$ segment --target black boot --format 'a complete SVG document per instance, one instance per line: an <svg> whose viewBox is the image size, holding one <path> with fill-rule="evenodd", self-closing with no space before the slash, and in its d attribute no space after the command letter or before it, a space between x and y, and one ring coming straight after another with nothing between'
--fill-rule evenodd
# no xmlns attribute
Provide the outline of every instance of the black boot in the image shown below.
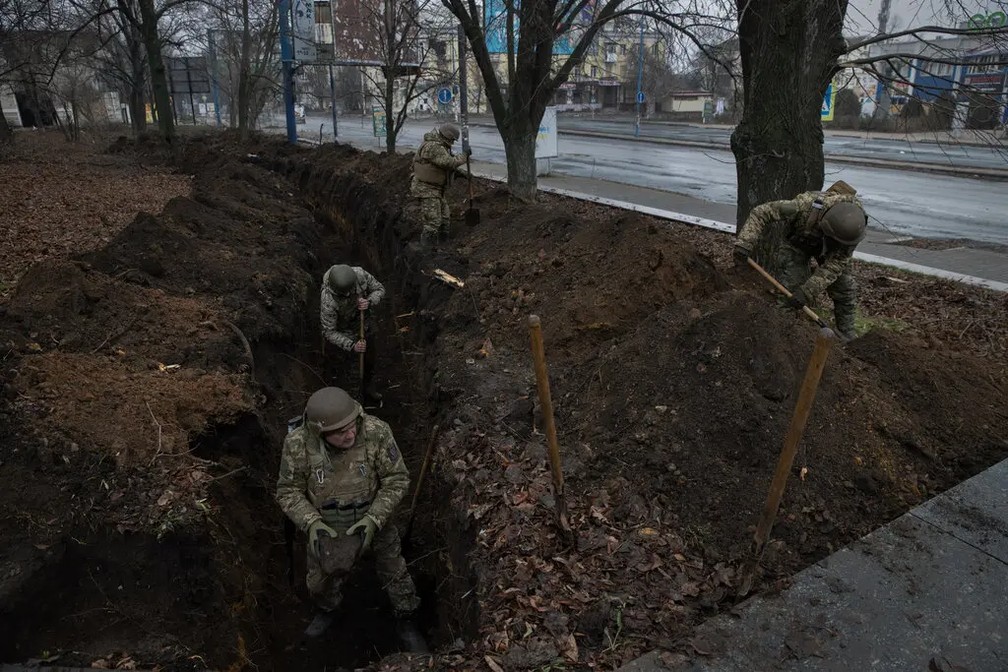
<svg viewBox="0 0 1008 672"><path fill-rule="evenodd" d="M396 634L404 651L408 653L416 653L425 654L430 652L426 640L417 625L412 615L406 615L396 619Z"/></svg>
<svg viewBox="0 0 1008 672"><path fill-rule="evenodd" d="M331 611L323 611L319 610L312 621L304 631L304 637L313 639L320 636L331 626L335 619L335 612Z"/></svg>

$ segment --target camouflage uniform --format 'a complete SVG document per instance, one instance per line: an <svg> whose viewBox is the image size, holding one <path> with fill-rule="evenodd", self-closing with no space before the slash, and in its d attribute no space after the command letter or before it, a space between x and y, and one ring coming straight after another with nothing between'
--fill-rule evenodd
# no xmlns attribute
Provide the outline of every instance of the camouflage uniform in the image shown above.
<svg viewBox="0 0 1008 672"><path fill-rule="evenodd" d="M851 194L827 192L805 192L790 200L768 202L753 208L739 234L735 245L751 253L766 228L773 223L782 222L784 240L778 251L778 264L781 274L781 282L792 291L800 289L811 303L825 290L833 301L836 326L839 332L847 337L855 334L856 285L848 267L856 245L845 245L825 235L819 226L820 213L839 202L851 202L863 207L859 199ZM814 258L818 265L813 273L810 263ZM822 208L813 207L817 200L821 200Z"/></svg>
<svg viewBox="0 0 1008 672"><path fill-rule="evenodd" d="M275 498L284 512L297 527L306 532L314 521L322 520L340 535L366 515L375 520L378 527L372 546L378 577L384 586L397 616L416 611L420 601L402 555L398 529L390 520L394 510L408 490L409 478L407 469L388 424L361 411L357 419L358 434L353 446L343 452L327 446L318 431L307 423L289 433L284 443ZM325 575L313 553L307 553L307 588L320 608L327 611L335 610L342 601L342 580Z"/></svg>
<svg viewBox="0 0 1008 672"><path fill-rule="evenodd" d="M420 200L421 217L423 222L422 239L435 239L439 234L447 236L450 231L450 208L444 196L445 190L450 183L456 169L466 162L465 155L452 155L450 150L452 145L437 129L424 134L424 141L415 153L413 164L413 175L409 193Z"/></svg>
<svg viewBox="0 0 1008 672"><path fill-rule="evenodd" d="M332 290L329 280L330 268L323 277L320 304L320 313L322 334L327 342L348 352L353 352L352 348L359 338L359 328L360 312L357 306L358 297L366 298L372 306L377 305L385 296L385 288L375 277L360 267L352 267L357 279L355 289L348 296L340 296ZM374 339L367 338L364 365L364 384L369 388L373 376L376 353ZM370 312L366 310L365 325L365 336L369 337L374 330Z"/></svg>

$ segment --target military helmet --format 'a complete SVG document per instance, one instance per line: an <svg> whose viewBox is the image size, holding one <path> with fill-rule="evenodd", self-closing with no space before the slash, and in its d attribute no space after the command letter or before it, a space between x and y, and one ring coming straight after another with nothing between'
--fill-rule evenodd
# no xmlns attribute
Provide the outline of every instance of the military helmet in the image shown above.
<svg viewBox="0 0 1008 672"><path fill-rule="evenodd" d="M866 236L867 217L863 209L855 203L849 202L842 202L829 207L822 216L820 227L825 235L845 245L856 245Z"/></svg>
<svg viewBox="0 0 1008 672"><path fill-rule="evenodd" d="M332 266L329 270L328 275L328 283L331 290L337 293L346 293L353 289L356 283L356 274L349 265L341 264Z"/></svg>
<svg viewBox="0 0 1008 672"><path fill-rule="evenodd" d="M458 140L460 136L460 129L456 124L449 122L441 125L438 130L441 135L453 143Z"/></svg>
<svg viewBox="0 0 1008 672"><path fill-rule="evenodd" d="M360 405L343 389L336 387L323 387L309 397L305 409L305 421L313 424L323 433L338 429L345 426L357 418L361 411Z"/></svg>

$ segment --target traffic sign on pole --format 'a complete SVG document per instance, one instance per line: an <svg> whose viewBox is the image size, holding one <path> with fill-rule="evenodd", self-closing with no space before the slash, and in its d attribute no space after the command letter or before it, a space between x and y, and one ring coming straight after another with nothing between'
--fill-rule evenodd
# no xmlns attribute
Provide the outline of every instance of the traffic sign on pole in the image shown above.
<svg viewBox="0 0 1008 672"><path fill-rule="evenodd" d="M643 91L638 91L637 94L636 98L636 102L642 104L645 102L645 95Z"/></svg>
<svg viewBox="0 0 1008 672"><path fill-rule="evenodd" d="M438 90L437 98L440 103L446 105L450 103L452 99L452 92L450 88L446 87L443 87Z"/></svg>

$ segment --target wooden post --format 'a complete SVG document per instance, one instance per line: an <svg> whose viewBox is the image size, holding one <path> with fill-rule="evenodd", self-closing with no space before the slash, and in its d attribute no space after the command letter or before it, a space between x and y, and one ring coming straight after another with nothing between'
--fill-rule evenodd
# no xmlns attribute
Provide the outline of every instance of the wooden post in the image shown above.
<svg viewBox="0 0 1008 672"><path fill-rule="evenodd" d="M825 328L820 330L804 377L795 408L761 517L760 517L754 537L754 552L757 559L761 554L775 520L791 468L809 415L812 407L822 373L831 347L835 340L832 332Z"/></svg>
<svg viewBox="0 0 1008 672"><path fill-rule="evenodd" d="M563 476L553 412L540 318L536 315L530 315L528 321L538 394L542 409L548 452L552 475L559 524L564 533L570 536L571 530L567 516Z"/></svg>

